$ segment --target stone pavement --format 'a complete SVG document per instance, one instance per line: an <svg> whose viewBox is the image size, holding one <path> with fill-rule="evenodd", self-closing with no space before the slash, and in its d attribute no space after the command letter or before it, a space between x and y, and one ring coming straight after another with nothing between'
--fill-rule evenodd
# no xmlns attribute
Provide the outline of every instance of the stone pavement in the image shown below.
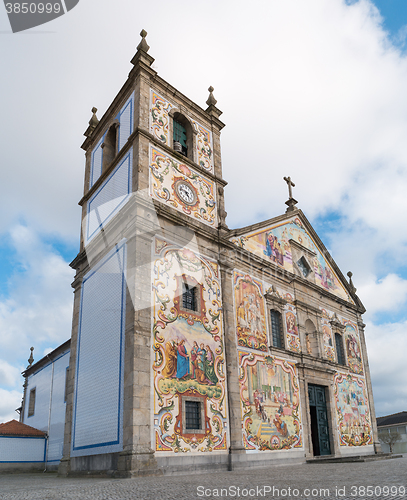
<svg viewBox="0 0 407 500"><path fill-rule="evenodd" d="M203 498L252 499L294 499L298 498L335 499L349 500L354 499L400 499L407 500L407 455L402 458L361 463L284 465L271 467L267 469L253 469L245 471L179 475L125 479L85 478L62 478L53 473L17 474L0 475L0 500L135 500L140 499L189 500Z"/></svg>

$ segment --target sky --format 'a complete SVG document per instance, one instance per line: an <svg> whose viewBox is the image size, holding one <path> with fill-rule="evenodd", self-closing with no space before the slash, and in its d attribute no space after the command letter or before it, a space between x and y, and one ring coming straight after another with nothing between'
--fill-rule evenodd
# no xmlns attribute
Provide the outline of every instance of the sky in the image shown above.
<svg viewBox="0 0 407 500"><path fill-rule="evenodd" d="M353 281L368 312L363 316L377 417L407 410L407 264L406 260L407 236L405 218L407 211L407 3L403 0L283 0L209 0L202 2L187 0L144 2L132 0L82 0L70 12L47 24L13 35L2 3L0 7L1 106L0 223L0 423L18 417L14 410L21 404L23 378L20 373L25 369L32 345L36 361L70 337L73 299L71 284L75 272L68 266L79 250L80 210L78 203L83 193L84 153L80 148L94 105L101 117L127 78L142 28L148 32L147 40L157 73L204 109L211 84L226 126L222 132L223 177L229 182L225 190L228 227L240 227L285 213L288 190L282 176L290 176L295 183L294 196L344 274L353 271Z"/></svg>

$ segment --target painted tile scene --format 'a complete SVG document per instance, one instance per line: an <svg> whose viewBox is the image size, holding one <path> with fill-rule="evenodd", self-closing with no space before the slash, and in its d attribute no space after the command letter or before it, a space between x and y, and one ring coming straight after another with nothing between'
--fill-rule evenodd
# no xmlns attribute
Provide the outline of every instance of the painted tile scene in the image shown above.
<svg viewBox="0 0 407 500"><path fill-rule="evenodd" d="M156 239L156 259L153 266L154 316L153 337L154 369L154 425L156 452L202 452L223 451L227 449L227 433L226 392L222 327L219 269L216 263L204 258L185 248L179 249L162 240ZM188 405L199 405L200 411L199 421L189 428L187 409ZM196 289L195 295L191 294L192 300L196 300L197 304L189 310L185 300L185 289Z"/></svg>
<svg viewBox="0 0 407 500"><path fill-rule="evenodd" d="M336 408L340 446L362 446L372 444L373 439L370 415L364 378L338 373L334 376L334 393Z"/></svg>
<svg viewBox="0 0 407 500"><path fill-rule="evenodd" d="M240 390L242 409L243 437L245 449L261 451L289 449L302 447L302 433L299 390L295 364L282 359L250 353L238 350L240 373Z"/></svg>

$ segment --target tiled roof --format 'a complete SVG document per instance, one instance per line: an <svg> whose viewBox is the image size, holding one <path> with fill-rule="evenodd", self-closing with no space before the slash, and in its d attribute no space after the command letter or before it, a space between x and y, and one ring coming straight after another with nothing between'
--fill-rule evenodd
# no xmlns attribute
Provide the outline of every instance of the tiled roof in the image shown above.
<svg viewBox="0 0 407 500"><path fill-rule="evenodd" d="M398 413L386 416L380 417L377 418L377 423L378 427L383 426L392 425L396 424L407 423L407 411L403 411Z"/></svg>
<svg viewBox="0 0 407 500"><path fill-rule="evenodd" d="M5 436L36 436L43 437L47 434L39 430L25 424L19 422L15 420L10 421L5 423L0 424L0 435Z"/></svg>

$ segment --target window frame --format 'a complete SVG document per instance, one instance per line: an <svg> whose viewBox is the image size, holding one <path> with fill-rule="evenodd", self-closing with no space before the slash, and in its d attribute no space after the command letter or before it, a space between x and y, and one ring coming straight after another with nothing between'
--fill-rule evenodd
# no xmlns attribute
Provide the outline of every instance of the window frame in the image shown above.
<svg viewBox="0 0 407 500"><path fill-rule="evenodd" d="M335 333L334 331L335 341L335 345L336 357L337 363L341 365L342 366L347 366L347 362L345 352L343 340L343 335L337 331ZM338 345L339 343L339 347L338 349Z"/></svg>
<svg viewBox="0 0 407 500"><path fill-rule="evenodd" d="M284 334L284 330L282 316L283 318L282 312L275 308L269 310L270 321L269 321L271 333L271 347L282 349L285 349ZM273 318L278 318L278 324L279 334L278 336L274 334L273 322ZM279 339L281 345L274 345L274 339Z"/></svg>
<svg viewBox="0 0 407 500"><path fill-rule="evenodd" d="M36 392L36 387L35 387L31 389L30 389L28 405L27 414L27 418L31 417L35 415Z"/></svg>
<svg viewBox="0 0 407 500"><path fill-rule="evenodd" d="M204 434L206 433L205 426L205 415L204 400L202 397L186 396L182 396L182 435ZM200 428L196 429L188 428L186 418L186 403L188 402L199 403L200 413Z"/></svg>
<svg viewBox="0 0 407 500"><path fill-rule="evenodd" d="M186 281L182 281L182 306L183 310L188 311L195 313L199 313L198 297L199 291L197 285L192 285ZM189 307L189 303L191 303L193 307ZM191 300L188 299L191 298Z"/></svg>

